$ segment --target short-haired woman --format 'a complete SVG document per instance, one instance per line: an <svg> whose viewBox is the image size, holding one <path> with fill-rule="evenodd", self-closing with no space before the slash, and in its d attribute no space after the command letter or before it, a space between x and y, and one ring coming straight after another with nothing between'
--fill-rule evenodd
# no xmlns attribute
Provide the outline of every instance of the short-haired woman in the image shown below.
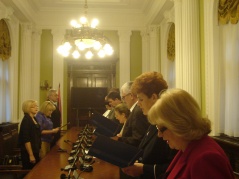
<svg viewBox="0 0 239 179"><path fill-rule="evenodd" d="M122 133L124 128L125 123L127 120L130 114L130 111L126 105L127 104L122 103L118 104L115 108L115 118L120 121L118 122L121 124L123 124L123 126L119 134L117 134L118 137L122 137Z"/></svg>
<svg viewBox="0 0 239 179"><path fill-rule="evenodd" d="M42 134L41 137L42 144L41 142L40 158L43 158L50 150L51 143L53 139L54 136L51 134L54 134L58 132L59 131L59 127L53 129L53 123L49 117L50 117L52 113L55 109L55 107L50 101L47 101L43 102L38 113L37 112L36 118L39 124L40 124L41 134Z"/></svg>
<svg viewBox="0 0 239 179"><path fill-rule="evenodd" d="M153 106L148 113L149 121L158 128L158 136L163 138L168 144L170 148L179 150L179 151L169 166L165 175L165 178L170 179L178 178L197 179L232 179L234 178L232 169L228 159L221 147L211 138L207 135L211 132L211 123L209 119L202 117L201 111L199 106L195 99L187 92L181 89L171 89L162 93L158 101Z"/></svg>
<svg viewBox="0 0 239 179"><path fill-rule="evenodd" d="M23 169L32 169L36 163L40 160L39 156L39 152L41 145L41 134L40 127L37 121L36 120L35 116L38 111L38 106L36 101L34 100L27 100L23 102L22 106L22 110L24 114L20 127L19 136L18 141L19 139L19 144L21 151L21 157L22 161Z"/></svg>

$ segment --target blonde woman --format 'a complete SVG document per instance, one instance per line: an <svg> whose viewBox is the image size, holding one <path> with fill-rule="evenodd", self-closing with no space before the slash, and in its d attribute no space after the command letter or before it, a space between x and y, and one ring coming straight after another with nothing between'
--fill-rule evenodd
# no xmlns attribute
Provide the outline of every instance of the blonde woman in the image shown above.
<svg viewBox="0 0 239 179"><path fill-rule="evenodd" d="M194 98L187 92L181 89L172 89L164 92L150 110L148 116L150 123L158 128L158 136L163 138L166 141L170 148L179 150L177 154L169 166L164 178L171 179L179 178L192 179L234 179L232 168L226 155L220 146L210 137L208 135L211 131L211 123L209 119L202 117L200 107Z"/></svg>
<svg viewBox="0 0 239 179"><path fill-rule="evenodd" d="M53 129L53 123L50 118L50 117L52 113L55 109L55 107L50 101L46 101L44 102L43 102L38 113L37 112L36 118L39 124L40 124L41 136L41 143L40 158L43 158L50 150L50 146L54 136L52 135L58 132L60 128L58 127Z"/></svg>
<svg viewBox="0 0 239 179"><path fill-rule="evenodd" d="M37 121L36 120L35 116L38 111L38 106L36 101L34 100L27 100L23 102L22 106L22 110L24 114L20 127L19 136L19 145L21 150L21 154L23 169L32 169L36 163L40 160L39 157L39 152L41 145L41 134L40 127Z"/></svg>

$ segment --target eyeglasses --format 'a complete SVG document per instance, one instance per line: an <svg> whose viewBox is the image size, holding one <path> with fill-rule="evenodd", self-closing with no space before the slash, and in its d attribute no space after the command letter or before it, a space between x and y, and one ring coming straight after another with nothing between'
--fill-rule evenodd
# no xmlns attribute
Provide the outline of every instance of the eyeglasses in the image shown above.
<svg viewBox="0 0 239 179"><path fill-rule="evenodd" d="M130 93L127 94L121 97L122 100L125 100L126 95L127 96L132 94Z"/></svg>
<svg viewBox="0 0 239 179"><path fill-rule="evenodd" d="M165 127L160 127L160 128L156 125L157 130L161 132L163 135L163 132L167 130L167 128Z"/></svg>

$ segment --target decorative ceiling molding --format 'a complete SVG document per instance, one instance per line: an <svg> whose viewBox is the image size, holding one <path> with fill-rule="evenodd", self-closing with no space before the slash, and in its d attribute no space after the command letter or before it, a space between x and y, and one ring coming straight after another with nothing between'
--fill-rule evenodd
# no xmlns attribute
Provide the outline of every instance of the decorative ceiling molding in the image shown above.
<svg viewBox="0 0 239 179"><path fill-rule="evenodd" d="M152 24L159 24L158 22L162 21L163 17L163 13L167 8L172 6L173 2L166 0L88 0L88 10L89 18L98 17L96 18L100 20L99 29L104 30L112 30L128 28L134 30L140 30L148 25ZM12 7L14 11L14 16L18 18L22 22L30 22L42 28L49 28L53 27L58 28L71 28L69 23L70 19L74 19L80 17L83 13L84 4L84 0L56 0L52 1L46 0L0 0L8 7Z"/></svg>

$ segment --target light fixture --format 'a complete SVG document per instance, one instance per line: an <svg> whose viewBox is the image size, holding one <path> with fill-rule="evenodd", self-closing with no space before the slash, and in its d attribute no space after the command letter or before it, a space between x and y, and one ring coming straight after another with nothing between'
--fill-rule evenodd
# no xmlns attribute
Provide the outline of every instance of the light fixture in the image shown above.
<svg viewBox="0 0 239 179"><path fill-rule="evenodd" d="M79 22L75 21L77 20L72 20L71 23L72 28L65 36L65 38L62 45L59 46L57 50L61 55L65 57L69 57L71 56L76 59L82 58L90 59L95 56L102 58L106 57L104 56L109 56L113 54L113 49L109 43L109 40L96 28L99 22L97 19L93 19L89 24L87 17L87 11L88 7L87 4L87 0L85 0L85 4L84 8L85 12L85 16L80 18Z"/></svg>
<svg viewBox="0 0 239 179"><path fill-rule="evenodd" d="M52 88L48 82L48 80L44 80L46 81L40 83L40 88L43 90L48 90Z"/></svg>

